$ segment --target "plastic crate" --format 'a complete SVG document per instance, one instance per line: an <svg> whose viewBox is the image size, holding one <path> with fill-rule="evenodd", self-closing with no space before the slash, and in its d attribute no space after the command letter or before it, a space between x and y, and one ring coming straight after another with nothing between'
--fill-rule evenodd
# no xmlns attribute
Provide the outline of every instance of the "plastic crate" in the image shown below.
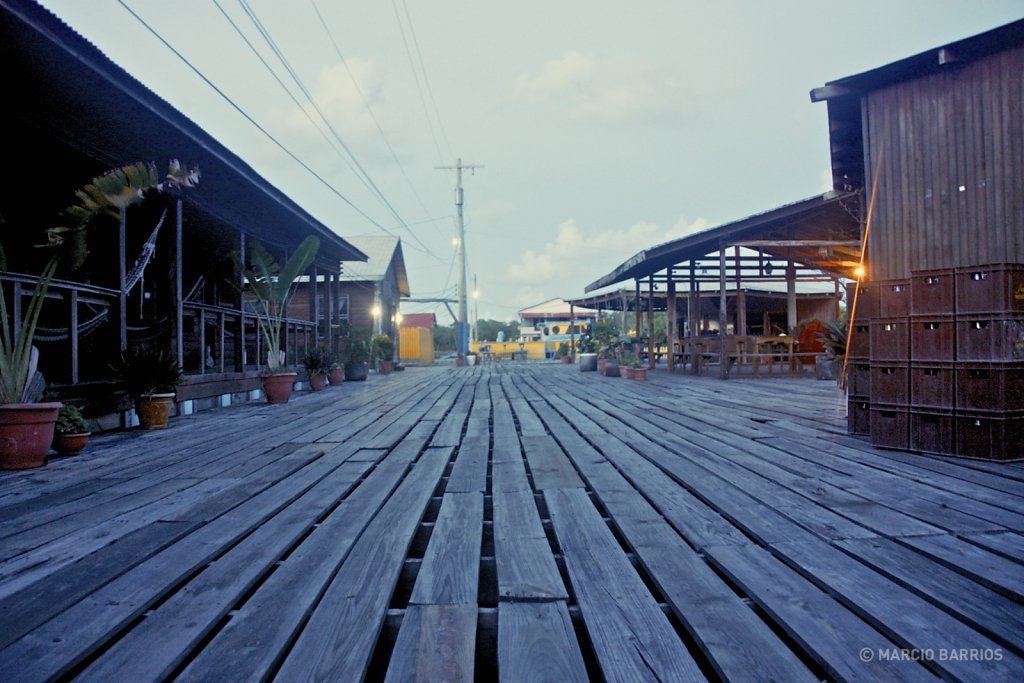
<svg viewBox="0 0 1024 683"><path fill-rule="evenodd" d="M870 441L873 446L905 450L909 448L909 411L906 405L890 405L871 403L870 430Z"/></svg>
<svg viewBox="0 0 1024 683"><path fill-rule="evenodd" d="M872 361L870 372L871 376L870 383L872 401L878 403L908 405L910 401L909 364L905 362Z"/></svg>
<svg viewBox="0 0 1024 683"><path fill-rule="evenodd" d="M909 318L879 318L870 323L871 352L871 361L910 361L909 339Z"/></svg>
<svg viewBox="0 0 1024 683"><path fill-rule="evenodd" d="M912 407L946 409L951 409L955 407L956 372L954 363L934 363L920 364L912 363L910 369L910 403Z"/></svg>
<svg viewBox="0 0 1024 683"><path fill-rule="evenodd" d="M948 268L913 272L911 279L911 315L953 315L955 311L954 285L955 279L954 269Z"/></svg>
<svg viewBox="0 0 1024 683"><path fill-rule="evenodd" d="M960 267L956 269L956 315L983 313L993 315L1010 316L1024 314L1024 264L994 264L985 266Z"/></svg>
<svg viewBox="0 0 1024 683"><path fill-rule="evenodd" d="M953 409L945 409L924 410L912 408L910 412L910 450L938 454L953 454L956 446L956 422Z"/></svg>
<svg viewBox="0 0 1024 683"><path fill-rule="evenodd" d="M986 411L964 411L956 413L956 453L961 456L1003 461L1024 459L1024 414Z"/></svg>
<svg viewBox="0 0 1024 683"><path fill-rule="evenodd" d="M851 357L870 357L871 344L870 323L865 320L860 322L855 322L850 333L850 338L848 346L848 352Z"/></svg>
<svg viewBox="0 0 1024 683"><path fill-rule="evenodd" d="M911 306L911 281L906 279L881 281L878 282L879 301L878 318L894 318L910 316Z"/></svg>
<svg viewBox="0 0 1024 683"><path fill-rule="evenodd" d="M1007 412L1008 411L1024 411L1024 363L957 363L956 368L956 405L957 409Z"/></svg>
<svg viewBox="0 0 1024 683"><path fill-rule="evenodd" d="M847 391L850 396L871 397L871 366L868 358L860 357L849 357L847 361L846 369L847 373Z"/></svg>
<svg viewBox="0 0 1024 683"><path fill-rule="evenodd" d="M956 361L998 362L1024 362L1024 317L1010 318L986 316L977 316L961 317L956 318Z"/></svg>
<svg viewBox="0 0 1024 683"><path fill-rule="evenodd" d="M879 300L879 284L875 282L861 282L858 288L855 282L848 290L848 306L852 305L853 292L856 291L856 309L854 312L854 322L861 321L868 322L880 315Z"/></svg>
<svg viewBox="0 0 1024 683"><path fill-rule="evenodd" d="M956 359L956 328L953 316L915 318L910 319L910 355L912 361L929 361L948 362Z"/></svg>
<svg viewBox="0 0 1024 683"><path fill-rule="evenodd" d="M866 436L870 434L870 400L866 397L861 397L851 396L848 400L848 433L856 435L861 435Z"/></svg>

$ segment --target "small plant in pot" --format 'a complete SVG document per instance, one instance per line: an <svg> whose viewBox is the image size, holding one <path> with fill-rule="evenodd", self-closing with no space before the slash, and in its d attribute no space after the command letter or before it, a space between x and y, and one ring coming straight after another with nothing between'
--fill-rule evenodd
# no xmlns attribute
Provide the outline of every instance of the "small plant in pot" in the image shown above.
<svg viewBox="0 0 1024 683"><path fill-rule="evenodd" d="M250 256L251 266L246 266L241 255L235 254L236 265L240 268L255 299L253 306L266 351L266 369L262 375L264 391L269 403L286 403L292 394L295 375L285 364L285 355L281 342L281 330L286 316L288 299L293 285L300 274L307 272L319 249L320 243L318 238L312 235L305 238L283 265L279 264L272 254L257 242L253 242Z"/></svg>
<svg viewBox="0 0 1024 683"><path fill-rule="evenodd" d="M303 365L309 376L310 386L313 391L318 391L322 390L326 387L329 364L327 355L324 351L317 349L306 354L303 359Z"/></svg>
<svg viewBox="0 0 1024 683"><path fill-rule="evenodd" d="M127 392L134 405L140 426L145 429L153 429L166 428L174 402L177 386L183 381L184 377L177 360L172 353L163 350L146 347L139 347L124 353L116 369Z"/></svg>
<svg viewBox="0 0 1024 683"><path fill-rule="evenodd" d="M370 335L364 331L353 330L346 341L344 351L346 360L345 365L345 379L349 381L366 381L368 374L368 364L371 353Z"/></svg>
<svg viewBox="0 0 1024 683"><path fill-rule="evenodd" d="M393 371L394 363L393 359L394 357L395 345L392 339L386 334L379 334L374 336L372 341L373 347L373 354L378 362L379 372L382 374L388 374Z"/></svg>
<svg viewBox="0 0 1024 683"><path fill-rule="evenodd" d="M58 455L71 456L79 454L85 447L91 434L85 419L80 411L75 405L63 404L58 415L53 442L53 448Z"/></svg>
<svg viewBox="0 0 1024 683"><path fill-rule="evenodd" d="M337 356L331 355L328 364L328 377L330 385L339 385L344 381L345 377L344 364L338 360Z"/></svg>

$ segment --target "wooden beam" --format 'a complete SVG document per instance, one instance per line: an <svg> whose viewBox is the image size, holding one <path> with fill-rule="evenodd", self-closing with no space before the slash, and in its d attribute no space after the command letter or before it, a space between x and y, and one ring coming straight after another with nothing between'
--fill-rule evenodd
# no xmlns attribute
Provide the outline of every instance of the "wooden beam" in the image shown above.
<svg viewBox="0 0 1024 683"><path fill-rule="evenodd" d="M118 299L119 317L119 337L120 349L123 353L127 348L127 295L125 291L127 266L126 265L126 208L122 207L120 213L118 240L119 291Z"/></svg>
<svg viewBox="0 0 1024 683"><path fill-rule="evenodd" d="M173 260L174 264L174 289L173 293L175 314L174 315L174 349L179 369L184 370L183 360L184 356L183 322L184 313L183 300L184 296L183 289L183 202L180 198L176 200L175 213L175 231Z"/></svg>
<svg viewBox="0 0 1024 683"><path fill-rule="evenodd" d="M729 246L753 248L776 247L860 247L860 241L850 240L748 240L750 241L733 242Z"/></svg>
<svg viewBox="0 0 1024 683"><path fill-rule="evenodd" d="M648 368L653 370L655 366L655 352L654 329L654 311L653 307L654 293L654 281L652 276L648 283L648 289L649 295L647 303L647 325L648 347Z"/></svg>
<svg viewBox="0 0 1024 683"><path fill-rule="evenodd" d="M673 270L670 266L667 272L668 278L667 282L666 301L667 361L667 368L670 373L675 372L675 346L677 339L678 330L675 280L673 276Z"/></svg>
<svg viewBox="0 0 1024 683"><path fill-rule="evenodd" d="M720 244L719 253L720 270L719 325L719 338L720 344L719 359L720 363L719 372L721 379L726 379L728 374L727 321L727 293L726 270L726 249L724 244Z"/></svg>

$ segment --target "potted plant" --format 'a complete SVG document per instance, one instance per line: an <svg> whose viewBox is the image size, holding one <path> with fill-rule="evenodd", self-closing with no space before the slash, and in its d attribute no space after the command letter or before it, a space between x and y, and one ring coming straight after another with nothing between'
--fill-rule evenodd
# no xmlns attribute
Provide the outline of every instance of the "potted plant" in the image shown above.
<svg viewBox="0 0 1024 683"><path fill-rule="evenodd" d="M596 344L590 336L581 337L577 347L578 351L579 368L581 372L597 371L597 361Z"/></svg>
<svg viewBox="0 0 1024 683"><path fill-rule="evenodd" d="M175 356L165 350L148 347L138 347L123 354L116 369L127 392L133 403L141 427L145 429L158 429L167 427L176 394L176 387L185 379Z"/></svg>
<svg viewBox="0 0 1024 683"><path fill-rule="evenodd" d="M303 359L303 365L309 376L310 386L313 391L318 391L322 390L326 387L328 370L328 362L327 355L320 348L307 353Z"/></svg>
<svg viewBox="0 0 1024 683"><path fill-rule="evenodd" d="M363 331L353 330L345 343L344 351L346 360L345 365L345 379L349 381L366 381L368 374L368 362L370 358L371 350L369 335Z"/></svg>
<svg viewBox="0 0 1024 683"><path fill-rule="evenodd" d="M331 355L328 364L328 377L330 385L339 385L344 381L345 377L344 364L338 361L337 356Z"/></svg>
<svg viewBox="0 0 1024 683"><path fill-rule="evenodd" d="M572 363L572 357L569 351L569 346L567 342L561 342L558 347L556 352L556 356L561 363L569 364Z"/></svg>
<svg viewBox="0 0 1024 683"><path fill-rule="evenodd" d="M242 255L236 254L235 258L256 300L254 308L266 352L266 369L262 376L264 390L269 403L286 403L290 398L296 373L289 370L285 363L285 353L281 346L281 328L285 319L287 302L293 285L299 275L307 271L319 249L319 239L312 235L305 238L282 266L259 242L253 242L250 256L251 268L244 264Z"/></svg>
<svg viewBox="0 0 1024 683"><path fill-rule="evenodd" d="M392 372L394 365L394 360L393 362L395 347L393 340L386 334L376 334L372 340L373 346L373 352L379 363L379 372L382 374L388 374Z"/></svg>
<svg viewBox="0 0 1024 683"><path fill-rule="evenodd" d="M639 358L635 358L629 362L630 370L630 378L636 380L646 380L647 376L647 369L643 366L642 362Z"/></svg>
<svg viewBox="0 0 1024 683"><path fill-rule="evenodd" d="M825 348L825 355L816 359L816 376L823 379L831 379L840 380L842 375L842 368L848 340L848 318L844 316L838 320L826 321L822 322L823 329L817 333L818 340Z"/></svg>
<svg viewBox="0 0 1024 683"><path fill-rule="evenodd" d="M91 433L81 412L76 406L69 404L64 404L60 409L55 428L55 432L52 446L58 455L67 456L78 455L86 446Z"/></svg>

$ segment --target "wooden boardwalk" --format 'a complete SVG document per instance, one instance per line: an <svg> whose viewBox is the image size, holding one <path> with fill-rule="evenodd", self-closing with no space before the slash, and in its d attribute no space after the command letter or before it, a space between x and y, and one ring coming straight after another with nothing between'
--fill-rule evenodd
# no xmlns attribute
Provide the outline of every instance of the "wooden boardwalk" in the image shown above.
<svg viewBox="0 0 1024 683"><path fill-rule="evenodd" d="M654 372L646 383L606 378L558 364L505 363L471 368L421 368L295 397L288 406L249 405L181 418L168 430L97 438L86 453L27 473L0 473L0 681L307 680L539 681L842 680L1024 681L1024 467L879 451L846 434L842 400L833 383L793 378L718 380Z"/></svg>

